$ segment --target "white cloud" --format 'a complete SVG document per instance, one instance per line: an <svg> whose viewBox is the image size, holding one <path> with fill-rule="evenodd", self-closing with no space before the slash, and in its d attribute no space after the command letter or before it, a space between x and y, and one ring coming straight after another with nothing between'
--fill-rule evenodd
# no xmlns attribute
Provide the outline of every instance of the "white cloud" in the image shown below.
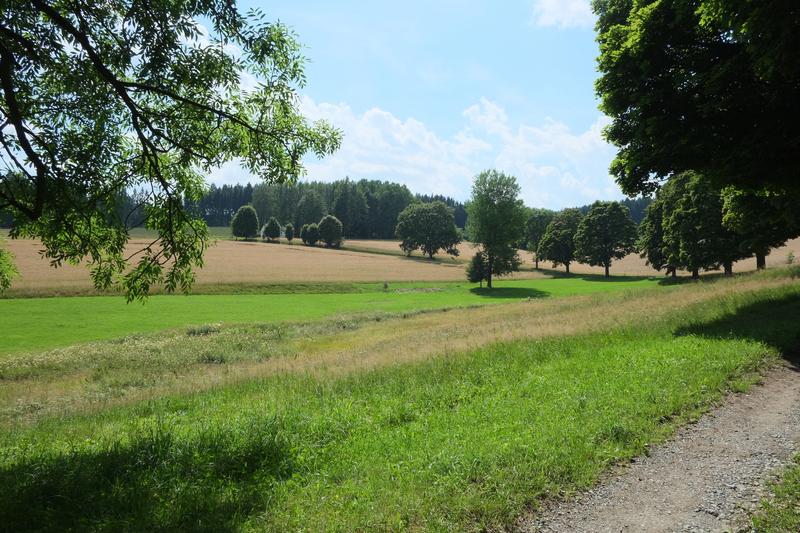
<svg viewBox="0 0 800 533"><path fill-rule="evenodd" d="M418 120L411 118L402 119L385 110L373 108L359 114L346 104L317 103L307 96L300 101L300 111L310 120L325 119L343 130L344 138L341 150L321 161L310 157L306 162L309 180L332 181L345 177L392 180L406 184L413 192L445 194L463 200L469 196L472 178L483 169L495 168L514 175L519 179L526 205L556 208L587 203L597 199L621 198L621 193L607 171L615 150L602 139L601 132L608 119L601 116L586 131L574 132L564 123L549 118L539 125L513 125L502 105L484 98L463 112L464 125L459 132L449 137L443 137ZM217 184L257 180L230 162L210 177Z"/></svg>
<svg viewBox="0 0 800 533"><path fill-rule="evenodd" d="M545 27L571 28L582 27L592 27L595 22L595 17L592 12L589 0L534 0L533 9L532 24L536 26Z"/></svg>

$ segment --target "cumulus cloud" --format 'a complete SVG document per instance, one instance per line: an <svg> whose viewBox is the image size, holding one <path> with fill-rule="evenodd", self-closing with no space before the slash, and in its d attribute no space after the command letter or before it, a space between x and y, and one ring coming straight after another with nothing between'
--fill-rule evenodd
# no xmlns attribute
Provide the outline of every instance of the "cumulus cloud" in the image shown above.
<svg viewBox="0 0 800 533"><path fill-rule="evenodd" d="M519 179L526 205L555 208L582 204L598 199L621 198L618 188L608 174L608 167L615 150L602 139L601 131L609 120L601 115L586 131L575 132L562 122L550 118L539 125L512 124L504 108L496 102L483 98L462 112L463 126L456 134L444 138L422 122L413 118L400 118L385 110L375 107L358 114L348 105L317 102L306 96L301 99L300 110L310 120L325 119L343 130L344 140L341 149L333 155L321 160L310 158L306 161L309 180L332 181L345 177L392 180L406 184L413 192L445 194L463 200L469 196L472 178L483 169L495 168L514 175ZM231 162L210 177L217 184L254 180Z"/></svg>
<svg viewBox="0 0 800 533"><path fill-rule="evenodd" d="M593 27L595 20L594 14L592 12L589 0L534 0L533 4L532 25L542 27L572 28L585 27Z"/></svg>

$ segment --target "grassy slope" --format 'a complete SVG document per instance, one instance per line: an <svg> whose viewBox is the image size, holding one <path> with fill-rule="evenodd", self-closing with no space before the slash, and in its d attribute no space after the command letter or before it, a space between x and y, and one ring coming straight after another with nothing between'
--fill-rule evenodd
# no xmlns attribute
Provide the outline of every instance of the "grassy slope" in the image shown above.
<svg viewBox="0 0 800 533"><path fill-rule="evenodd" d="M193 325L216 323L270 323L319 319L336 315L383 312L402 312L507 302L520 299L614 291L652 286L658 282L654 279L638 278L612 278L605 282L592 277L563 277L552 279L501 281L494 290L473 290L474 286L460 283L392 284L390 292L384 292L378 284L358 286L364 292L328 293L218 295L154 296L145 304L126 304L121 296L106 296L71 298L0 299L0 354L65 346L82 342Z"/></svg>
<svg viewBox="0 0 800 533"><path fill-rule="evenodd" d="M502 343L414 363L336 377L291 372L199 394L171 396L132 407L110 409L97 414L46 420L34 427L0 434L0 487L0 522L15 530L48 523L52 530L92 527L101 529L264 530L466 530L509 525L526 505L592 484L606 464L646 452L647 444L665 437L674 423L696 413L729 387L746 388L749 373L797 343L796 318L800 312L800 288L795 284L753 292L739 292L734 285L690 306L672 303L653 317L644 315L596 333ZM640 299L619 300L619 305L642 309ZM695 287L675 289L688 297Z"/></svg>

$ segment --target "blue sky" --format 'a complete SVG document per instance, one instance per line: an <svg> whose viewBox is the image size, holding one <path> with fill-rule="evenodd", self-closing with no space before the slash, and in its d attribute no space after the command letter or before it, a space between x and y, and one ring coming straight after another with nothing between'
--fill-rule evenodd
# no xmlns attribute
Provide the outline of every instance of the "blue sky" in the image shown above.
<svg viewBox="0 0 800 533"><path fill-rule="evenodd" d="M446 194L461 200L468 198L472 176L486 168L497 168L518 177L526 205L558 208L622 196L607 171L615 150L602 140L600 132L607 119L598 111L594 88L597 48L588 0L508 0L502 3L478 0L409 0L401 2L274 0L261 7L268 17L291 26L306 49L308 85L302 91L301 110L311 119L325 118L344 131L343 149L325 160L307 159L307 180L331 181L342 177L383 179L405 183L413 192ZM212 175L215 183L243 182L251 178L233 162ZM258 3L240 0L240 8L246 9Z"/></svg>

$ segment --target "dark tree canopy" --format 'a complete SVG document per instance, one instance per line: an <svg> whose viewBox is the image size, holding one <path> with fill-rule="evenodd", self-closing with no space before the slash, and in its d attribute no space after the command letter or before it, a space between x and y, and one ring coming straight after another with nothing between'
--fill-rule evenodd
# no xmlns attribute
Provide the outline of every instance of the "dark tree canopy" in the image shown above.
<svg viewBox="0 0 800 533"><path fill-rule="evenodd" d="M69 2L61 0L7 0L0 6L0 154L0 210L10 210L16 222L11 237L41 238L46 256L55 262L88 260L96 287L121 286L130 298L145 297L151 284L164 283L167 290L189 289L209 239L205 224L190 215L183 202L200 200L206 187L201 174L237 157L249 171L271 181L291 181L303 173L302 156L310 151L321 157L337 149L341 135L325 123L310 124L297 112L297 90L305 84L301 47L284 25L266 22L257 10L242 16L232 1L201 0L194 2L111 0L100 2ZM124 254L128 226L124 217L110 216L119 193L134 187L143 190L144 225L158 232L158 242L129 257ZM240 82L248 74L264 82L244 92ZM200 28L197 19L210 25L210 33Z"/></svg>
<svg viewBox="0 0 800 533"><path fill-rule="evenodd" d="M321 219L318 225L319 229L319 238L324 242L327 247L338 247L341 245L343 236L343 227L341 221L333 215L327 215Z"/></svg>
<svg viewBox="0 0 800 533"><path fill-rule="evenodd" d="M231 222L231 229L234 237L248 239L255 238L259 232L259 221L255 209L250 205L246 205L240 207L234 216Z"/></svg>
<svg viewBox="0 0 800 533"><path fill-rule="evenodd" d="M797 212L800 205L800 193L788 194L777 194L768 190L754 191L744 191L728 186L722 191L723 207L723 225L728 229L735 232L739 238L739 250L745 254L755 254L757 261L757 268L761 269L766 267L766 257L772 248L780 247L789 239L800 235L800 217Z"/></svg>
<svg viewBox="0 0 800 533"><path fill-rule="evenodd" d="M607 139L619 148L611 169L625 194L652 193L664 178L686 171L697 171L720 186L730 184L746 189L800 190L800 168L795 160L800 147L796 118L800 112L800 2L781 0L594 0L600 50L597 90L602 100L601 109L614 120L606 131Z"/></svg>
<svg viewBox="0 0 800 533"><path fill-rule="evenodd" d="M455 224L453 210L440 201L435 201L430 203L414 203L403 210L399 215L397 222L396 235L401 241L400 247L407 254L419 249L431 259L441 250L452 256L456 256L460 253L457 247L461 240L460 234Z"/></svg>
<svg viewBox="0 0 800 533"><path fill-rule="evenodd" d="M537 255L543 260L551 261L555 267L559 264L564 265L567 273L569 273L570 264L575 260L575 237L582 218L580 210L576 208L569 208L556 213L546 230L538 246Z"/></svg>
<svg viewBox="0 0 800 533"><path fill-rule="evenodd" d="M471 199L467 205L467 231L472 241L480 245L486 257L487 286L492 287L492 277L506 274L517 269L519 264L516 246L523 237L526 212L522 202L519 198L520 188L515 177L506 175L495 170L488 170L477 175L473 183Z"/></svg>
<svg viewBox="0 0 800 533"><path fill-rule="evenodd" d="M580 222L575 235L575 254L578 262L604 267L606 278L610 275L609 271L613 260L621 259L636 250L637 226L631 218L628 209L618 202L601 202L597 201Z"/></svg>
<svg viewBox="0 0 800 533"><path fill-rule="evenodd" d="M274 217L270 217L266 224L264 226L261 231L261 235L262 239L272 241L277 241L280 237L281 231L281 227L279 221Z"/></svg>

